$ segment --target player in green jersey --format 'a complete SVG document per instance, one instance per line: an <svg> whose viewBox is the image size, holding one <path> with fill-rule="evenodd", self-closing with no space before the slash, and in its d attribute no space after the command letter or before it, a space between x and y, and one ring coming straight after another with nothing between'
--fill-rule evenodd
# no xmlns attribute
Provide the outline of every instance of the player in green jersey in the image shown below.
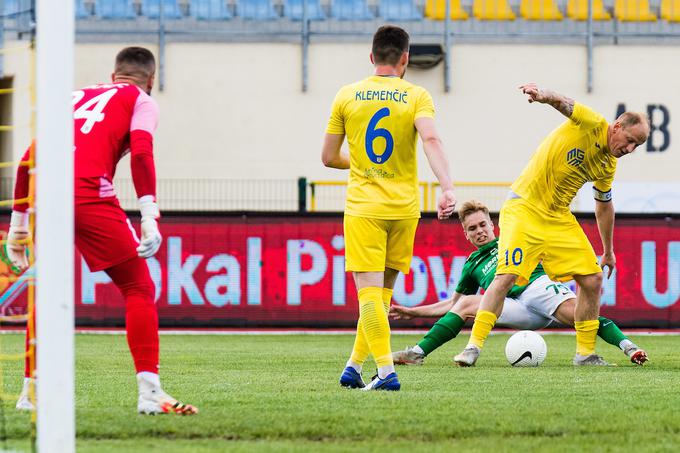
<svg viewBox="0 0 680 453"><path fill-rule="evenodd" d="M486 289L494 279L498 256L498 243L487 206L474 200L464 203L459 210L459 215L466 237L477 249L467 259L453 297L431 305L410 308L392 304L390 316L396 319L409 319L415 317L435 317L444 315L416 346L393 353L394 364L422 364L424 357L457 335L462 328L467 318L474 318L481 299L477 294L479 288ZM575 294L565 285L549 280L540 263L531 274L528 285L514 286L507 295L497 325L522 330L536 330L557 322L571 327L574 323ZM600 316L599 336L607 342L620 348L633 363L643 365L648 359L647 354L623 334L613 321Z"/></svg>

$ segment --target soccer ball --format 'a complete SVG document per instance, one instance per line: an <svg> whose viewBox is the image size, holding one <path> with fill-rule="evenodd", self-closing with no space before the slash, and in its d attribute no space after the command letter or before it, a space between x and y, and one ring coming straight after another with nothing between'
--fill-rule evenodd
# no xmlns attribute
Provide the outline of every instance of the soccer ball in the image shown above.
<svg viewBox="0 0 680 453"><path fill-rule="evenodd" d="M533 331L524 330L513 334L506 343L505 353L508 361L512 366L519 367L535 367L541 364L545 359L547 352L547 346L541 335Z"/></svg>

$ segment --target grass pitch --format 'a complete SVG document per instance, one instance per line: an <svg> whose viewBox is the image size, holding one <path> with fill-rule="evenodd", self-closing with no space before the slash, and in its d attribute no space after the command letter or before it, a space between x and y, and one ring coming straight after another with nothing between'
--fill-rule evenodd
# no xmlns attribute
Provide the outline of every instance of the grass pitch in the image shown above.
<svg viewBox="0 0 680 453"><path fill-rule="evenodd" d="M80 452L135 452L292 451L299 452L392 451L426 452L471 451L613 451L678 451L680 447L680 362L677 355L679 337L633 337L650 354L651 362L644 367L632 366L618 349L598 341L598 351L620 367L575 369L571 365L574 348L573 336L545 335L549 356L540 368L510 368L502 352L508 335L491 336L477 367L464 369L454 367L450 359L465 345L467 334L451 342L427 358L424 367L398 367L402 392L364 392L339 388L337 380L352 346L353 336L161 336L163 382L167 392L200 408L201 413L194 417L164 416L151 417L136 415L136 390L133 369L124 336L77 335L77 445ZM0 448L28 451L29 416L13 409L14 400L3 403L7 441L0 443ZM4 392L19 393L21 382L21 363L3 363ZM19 352L24 344L22 335L5 335L0 338L3 352ZM396 335L392 342L394 350L414 344L420 336ZM373 366L366 365L365 380L369 380Z"/></svg>

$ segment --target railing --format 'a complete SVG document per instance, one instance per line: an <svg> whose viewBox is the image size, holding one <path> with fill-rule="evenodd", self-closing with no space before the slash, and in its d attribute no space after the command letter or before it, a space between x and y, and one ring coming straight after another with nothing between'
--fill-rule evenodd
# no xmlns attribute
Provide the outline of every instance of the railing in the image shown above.
<svg viewBox="0 0 680 453"><path fill-rule="evenodd" d="M344 210L345 194L347 183L343 181L307 181L309 200L307 204L310 212L331 211L340 211ZM477 199L487 205L491 211L499 211L507 195L511 182L454 182L457 198L460 202L470 199ZM426 212L432 212L436 211L440 188L437 182L420 182L421 211Z"/></svg>
<svg viewBox="0 0 680 453"><path fill-rule="evenodd" d="M304 212L340 212L344 210L346 181L330 181L300 179L264 180L211 179L158 179L157 184L158 201L162 212L177 211L193 211L220 212L233 211ZM510 182L455 182L456 195L459 202L474 198L484 203L493 211L498 211L506 197ZM137 198L132 181L127 178L117 178L114 182L115 190L122 207L127 210L135 212L138 208ZM420 182L421 196L421 211L426 212L436 211L436 204L440 192L438 183L430 182ZM14 181L13 177L2 177L0 181L0 199L12 199Z"/></svg>

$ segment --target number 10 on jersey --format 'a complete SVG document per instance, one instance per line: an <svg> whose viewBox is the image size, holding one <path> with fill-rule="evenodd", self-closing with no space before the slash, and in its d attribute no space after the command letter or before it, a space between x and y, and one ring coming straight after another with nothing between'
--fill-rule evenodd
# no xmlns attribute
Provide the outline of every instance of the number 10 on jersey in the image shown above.
<svg viewBox="0 0 680 453"><path fill-rule="evenodd" d="M368 158L374 163L379 164L385 163L390 157L394 148L394 141L390 132L384 128L378 128L377 125L380 120L390 115L390 109L385 107L376 112L369 121L365 136L365 147ZM377 155L374 151L373 147L375 139L380 137L385 140L385 147L384 151L381 155Z"/></svg>

